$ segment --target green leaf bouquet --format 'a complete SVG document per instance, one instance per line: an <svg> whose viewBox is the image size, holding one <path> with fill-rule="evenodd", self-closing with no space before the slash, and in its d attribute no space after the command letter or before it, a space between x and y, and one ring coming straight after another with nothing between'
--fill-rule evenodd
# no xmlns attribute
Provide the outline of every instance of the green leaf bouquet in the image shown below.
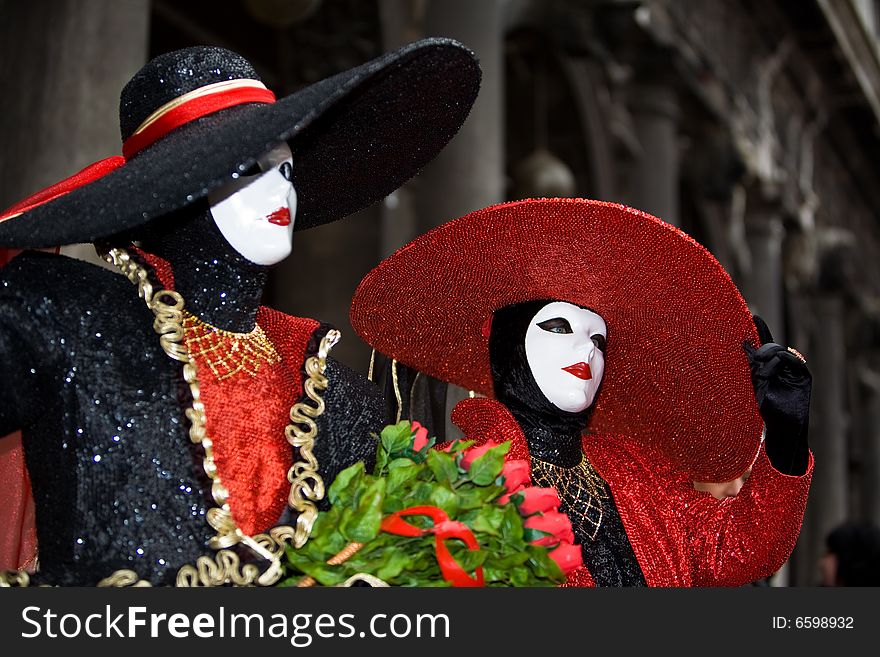
<svg viewBox="0 0 880 657"><path fill-rule="evenodd" d="M281 586L340 585L359 579L395 586L555 586L565 581L566 573L581 564L580 546L574 544L570 521L558 511L559 500L554 489L528 487L530 472L528 461L504 460L511 444L489 442L475 447L472 441L456 441L441 452L420 424L404 421L386 427L379 437L374 473L368 474L362 461L342 471L328 489L330 509L319 514L307 543L299 549L287 548Z"/></svg>

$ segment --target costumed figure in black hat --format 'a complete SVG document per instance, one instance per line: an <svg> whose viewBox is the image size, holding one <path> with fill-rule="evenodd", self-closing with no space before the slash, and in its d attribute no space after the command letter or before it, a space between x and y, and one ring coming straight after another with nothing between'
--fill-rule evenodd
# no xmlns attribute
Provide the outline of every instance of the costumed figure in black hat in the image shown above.
<svg viewBox="0 0 880 657"><path fill-rule="evenodd" d="M443 225L402 248L366 276L355 294L351 314L354 329L376 350L416 370L486 396L460 401L451 417L470 440L512 440L508 458L530 459L536 485L556 488L582 550L583 566L568 575L568 586L700 586L741 585L772 574L788 559L800 530L813 466L806 435L811 380L802 355L773 343L762 321L754 319L730 278L708 252L680 230L642 212L616 204L578 199L518 201L484 209ZM737 496L721 500L695 489L694 482L725 482L739 477L751 467L751 475Z"/></svg>
<svg viewBox="0 0 880 657"><path fill-rule="evenodd" d="M160 56L143 67L121 92L120 117L124 156L103 161L7 210L0 218L0 247L23 249L91 241L123 275L50 253L25 252L0 269L0 437L20 428L36 506L39 573L6 573L4 583L99 584L273 584L279 574L278 558L286 546L305 543L328 483L344 468L376 451L371 435L386 423L380 396L370 383L327 356L339 333L315 320L288 316L259 305L268 267L289 255L294 232L338 219L377 201L413 175L442 149L465 119L479 88L479 69L472 53L455 41L428 38L277 100L244 58L220 48L196 47Z"/></svg>

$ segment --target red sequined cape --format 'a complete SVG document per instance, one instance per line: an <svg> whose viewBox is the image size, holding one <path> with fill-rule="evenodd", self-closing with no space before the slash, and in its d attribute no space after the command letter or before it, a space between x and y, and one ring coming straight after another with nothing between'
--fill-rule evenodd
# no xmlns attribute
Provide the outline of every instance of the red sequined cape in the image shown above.
<svg viewBox="0 0 880 657"><path fill-rule="evenodd" d="M807 471L803 476L785 476L772 467L762 446L750 476L737 497L718 500L704 492L697 491L685 474L675 469L661 453L617 434L585 435L582 444L589 461L610 487L619 514L647 584L659 587L738 586L769 576L782 566L794 548L801 526L813 469L812 453ZM454 409L452 418L468 438L480 443L490 439L513 442L508 459L528 458L525 436L507 409L497 401L486 399L465 399ZM583 566L570 574L565 586L595 586L589 571Z"/></svg>

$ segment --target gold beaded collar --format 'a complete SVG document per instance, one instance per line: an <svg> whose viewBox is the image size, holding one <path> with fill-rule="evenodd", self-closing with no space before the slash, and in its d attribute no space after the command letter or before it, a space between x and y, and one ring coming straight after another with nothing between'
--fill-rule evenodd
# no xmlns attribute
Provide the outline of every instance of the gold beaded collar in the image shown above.
<svg viewBox="0 0 880 657"><path fill-rule="evenodd" d="M274 346L260 326L256 324L253 330L247 333L238 333L224 330L208 324L196 316L184 310L183 315L184 341L192 359L202 357L216 379L221 382L242 371L254 378L263 363L270 365L278 363L281 359Z"/></svg>
<svg viewBox="0 0 880 657"><path fill-rule="evenodd" d="M566 468L531 457L533 479L536 485L556 488L563 506L572 521L577 522L587 531L590 539L595 540L603 519L603 500L610 498L607 486L584 455L577 466Z"/></svg>

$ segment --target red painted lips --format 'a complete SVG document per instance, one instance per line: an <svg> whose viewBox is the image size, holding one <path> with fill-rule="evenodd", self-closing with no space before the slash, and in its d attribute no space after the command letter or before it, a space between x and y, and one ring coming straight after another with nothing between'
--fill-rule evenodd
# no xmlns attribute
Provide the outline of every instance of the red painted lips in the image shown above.
<svg viewBox="0 0 880 657"><path fill-rule="evenodd" d="M272 224L280 226L288 226L291 222L291 217L289 208L283 207L274 211L268 215L267 220Z"/></svg>
<svg viewBox="0 0 880 657"><path fill-rule="evenodd" d="M585 380L588 380L592 378L591 370L589 364L585 362L581 362L562 368L562 369L578 378Z"/></svg>

